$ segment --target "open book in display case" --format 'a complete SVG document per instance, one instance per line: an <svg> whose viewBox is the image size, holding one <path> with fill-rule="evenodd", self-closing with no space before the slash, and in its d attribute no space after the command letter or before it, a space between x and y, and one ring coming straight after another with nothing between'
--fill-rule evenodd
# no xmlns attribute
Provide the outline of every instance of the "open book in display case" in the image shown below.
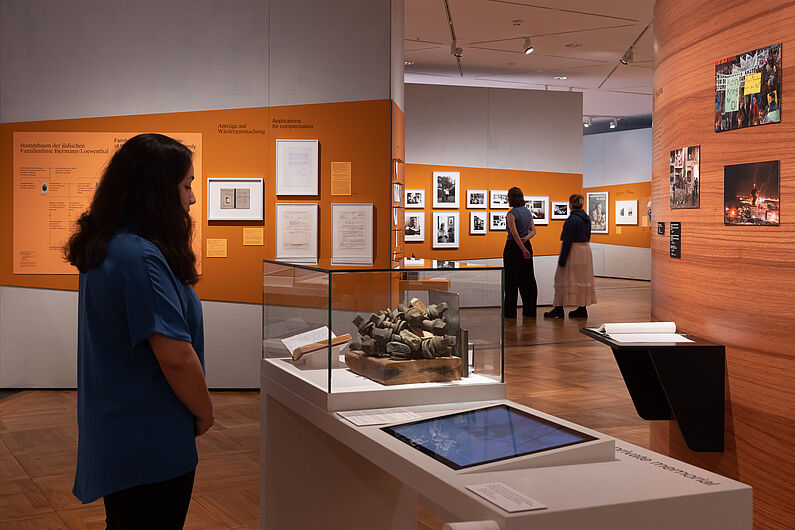
<svg viewBox="0 0 795 530"><path fill-rule="evenodd" d="M503 268L457 262L456 268L418 266L387 269L330 269L263 260L263 326L262 365L263 375L294 387L316 405L330 411L505 398L503 351L502 305Z"/></svg>

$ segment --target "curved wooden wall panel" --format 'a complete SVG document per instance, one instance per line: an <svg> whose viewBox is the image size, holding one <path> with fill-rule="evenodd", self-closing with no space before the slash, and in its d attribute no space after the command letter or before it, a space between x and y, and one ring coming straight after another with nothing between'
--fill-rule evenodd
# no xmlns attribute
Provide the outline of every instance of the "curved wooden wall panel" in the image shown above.
<svg viewBox="0 0 795 530"><path fill-rule="evenodd" d="M795 56L795 2L768 1L740 2L657 0L654 13L656 55L653 144L652 223L682 221L682 259L669 258L669 225L664 236L652 235L652 315L655 320L675 320L680 328L727 346L725 453L692 453L686 447L677 428L668 422L654 422L651 432L654 449L748 483L754 487L754 528L792 528L795 521L795 353L792 343L795 336L795 128ZM714 133L714 63L720 59L781 42L783 46L782 123ZM780 227L723 226L723 165L780 159ZM694 144L701 144L701 208L692 210L670 210L669 203L668 151Z"/></svg>

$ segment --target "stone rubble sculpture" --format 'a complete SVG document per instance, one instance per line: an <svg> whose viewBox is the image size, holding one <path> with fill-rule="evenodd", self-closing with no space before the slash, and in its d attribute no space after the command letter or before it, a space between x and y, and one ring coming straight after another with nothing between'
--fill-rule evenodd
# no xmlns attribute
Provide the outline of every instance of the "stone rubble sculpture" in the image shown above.
<svg viewBox="0 0 795 530"><path fill-rule="evenodd" d="M397 360L428 359L454 356L457 337L448 334L449 328L444 313L450 308L446 302L425 306L421 300L413 298L408 306L400 304L394 309L386 309L370 314L367 320L358 314L353 322L359 332L359 339L351 342L350 350L363 352L364 356L386 358Z"/></svg>

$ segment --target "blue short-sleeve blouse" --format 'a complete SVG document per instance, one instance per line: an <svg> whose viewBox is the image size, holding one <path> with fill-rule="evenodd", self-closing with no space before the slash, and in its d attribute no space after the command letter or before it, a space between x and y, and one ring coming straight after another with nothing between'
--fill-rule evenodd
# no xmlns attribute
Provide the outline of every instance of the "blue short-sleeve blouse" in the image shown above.
<svg viewBox="0 0 795 530"><path fill-rule="evenodd" d="M203 325L201 304L192 287L178 281L159 249L146 239L123 230L116 233L109 241L105 259L100 265L80 274L78 320L78 420L79 434L77 466L73 494L86 504L108 494L135 486L167 480L189 472L198 462L195 440L195 418L177 398L164 376L147 339L156 334L191 343L203 367Z"/></svg>

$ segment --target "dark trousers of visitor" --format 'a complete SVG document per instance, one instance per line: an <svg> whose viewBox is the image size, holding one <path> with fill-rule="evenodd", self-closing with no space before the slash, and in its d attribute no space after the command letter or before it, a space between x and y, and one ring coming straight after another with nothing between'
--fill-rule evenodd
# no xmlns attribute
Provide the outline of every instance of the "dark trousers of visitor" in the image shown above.
<svg viewBox="0 0 795 530"><path fill-rule="evenodd" d="M111 530L153 529L162 530L178 530L183 528L191 498L195 474L195 469L188 473L170 480L137 486L109 494L104 496L106 516L106 529Z"/></svg>
<svg viewBox="0 0 795 530"><path fill-rule="evenodd" d="M516 317L517 305L517 292L521 294L523 306L522 314L526 316L536 316L537 286L534 273L532 254L532 247L529 241L523 243L531 255L530 259L525 259L521 250L515 242L510 240L506 242L503 255L505 282L504 311L504 316L510 318Z"/></svg>

